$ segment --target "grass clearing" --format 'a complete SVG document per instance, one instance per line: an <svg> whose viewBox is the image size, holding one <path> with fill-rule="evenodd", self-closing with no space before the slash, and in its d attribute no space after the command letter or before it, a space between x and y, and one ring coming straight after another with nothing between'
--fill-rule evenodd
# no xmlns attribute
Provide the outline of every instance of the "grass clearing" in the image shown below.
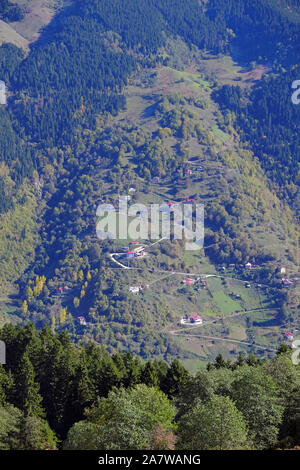
<svg viewBox="0 0 300 470"><path fill-rule="evenodd" d="M11 27L15 30L17 34L21 35L27 42L29 44L37 40L41 33L42 28L49 24L55 14L56 9L64 4L68 3L63 0L15 0L13 1L22 7L26 7L26 11L24 19L18 22L11 23Z"/></svg>
<svg viewBox="0 0 300 470"><path fill-rule="evenodd" d="M29 45L29 41L15 30L12 26L8 24L1 20L0 21L0 44L5 43L11 43L22 49L27 50Z"/></svg>

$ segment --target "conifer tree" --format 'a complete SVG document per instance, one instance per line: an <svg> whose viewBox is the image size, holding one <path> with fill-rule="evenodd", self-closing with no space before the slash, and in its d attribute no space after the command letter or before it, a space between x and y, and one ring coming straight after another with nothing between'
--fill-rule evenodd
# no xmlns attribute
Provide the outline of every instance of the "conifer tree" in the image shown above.
<svg viewBox="0 0 300 470"><path fill-rule="evenodd" d="M42 398L39 392L40 388L38 383L35 380L35 374L33 366L29 358L28 353L25 352L22 357L17 369L15 376L14 395L14 402L15 406L24 412L25 416L31 415L40 417L44 417L44 411L41 404L42 402Z"/></svg>
<svg viewBox="0 0 300 470"><path fill-rule="evenodd" d="M148 361L143 368L141 375L141 382L151 387L158 387L159 383L159 380L157 372L152 362Z"/></svg>
<svg viewBox="0 0 300 470"><path fill-rule="evenodd" d="M170 397L175 397L179 392L181 386L187 382L190 376L189 372L186 370L178 360L179 359L174 359L171 365L168 369L164 382L162 386L163 391Z"/></svg>

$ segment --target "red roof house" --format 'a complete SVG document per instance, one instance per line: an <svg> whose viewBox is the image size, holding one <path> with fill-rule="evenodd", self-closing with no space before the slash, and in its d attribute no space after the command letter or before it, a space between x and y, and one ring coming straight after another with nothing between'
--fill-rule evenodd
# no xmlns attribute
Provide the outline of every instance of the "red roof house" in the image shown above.
<svg viewBox="0 0 300 470"><path fill-rule="evenodd" d="M202 324L203 322L202 318L198 315L190 315L189 318L190 322L193 323L198 323Z"/></svg>

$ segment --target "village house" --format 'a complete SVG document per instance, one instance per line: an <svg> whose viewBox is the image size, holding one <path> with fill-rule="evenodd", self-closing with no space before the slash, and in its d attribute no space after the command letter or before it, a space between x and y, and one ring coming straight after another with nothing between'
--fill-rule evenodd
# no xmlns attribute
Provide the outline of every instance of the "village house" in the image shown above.
<svg viewBox="0 0 300 470"><path fill-rule="evenodd" d="M79 315L78 320L80 324L80 325L85 326L87 326L87 324L86 320L84 316L80 316Z"/></svg>
<svg viewBox="0 0 300 470"><path fill-rule="evenodd" d="M186 315L181 318L180 323L181 324L186 324L190 323L195 324L202 324L203 322L201 316L194 314L192 315Z"/></svg>
<svg viewBox="0 0 300 470"><path fill-rule="evenodd" d="M182 283L184 284L188 284L193 285L195 282L195 280L190 278L187 278L183 280Z"/></svg>
<svg viewBox="0 0 300 470"><path fill-rule="evenodd" d="M288 331L284 333L284 334L288 340L292 341L294 338L293 334L290 332Z"/></svg>

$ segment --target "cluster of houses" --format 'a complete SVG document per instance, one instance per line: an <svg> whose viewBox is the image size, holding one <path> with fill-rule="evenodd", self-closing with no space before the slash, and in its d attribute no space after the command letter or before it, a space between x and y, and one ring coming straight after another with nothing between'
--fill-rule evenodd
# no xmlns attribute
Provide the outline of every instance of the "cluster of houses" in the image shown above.
<svg viewBox="0 0 300 470"><path fill-rule="evenodd" d="M244 265L239 265L239 267L243 267L247 270L251 270L259 268L259 265L254 264L250 262L248 262ZM293 285L294 281L286 278L282 278L282 283L285 287L289 287ZM278 267L276 272L282 274L280 275L285 275L286 273L286 268L284 267ZM230 268L234 268L238 266L234 264L233 264L229 264L228 267ZM248 283L244 285L246 288L250 288L252 286ZM222 266L221 270L225 271L227 267L223 266ZM258 287L263 287L262 285L258 284ZM297 278L293 279L297 281Z"/></svg>
<svg viewBox="0 0 300 470"><path fill-rule="evenodd" d="M58 293L62 293L68 291L69 289L69 287L68 286L64 286L62 287L58 287L57 290Z"/></svg>
<svg viewBox="0 0 300 470"><path fill-rule="evenodd" d="M228 268L236 268L238 267L243 268L247 270L251 270L259 268L260 266L256 264L249 262L248 262L244 264L236 264L232 263L227 265ZM278 267L277 270L277 272L283 275L284 274L286 274L286 268L284 267ZM225 266L221 266L222 271L223 270L227 270ZM284 278L283 281L285 280Z"/></svg>
<svg viewBox="0 0 300 470"><path fill-rule="evenodd" d="M133 241L129 243L131 247L129 250L129 247L125 247L123 248L127 251L121 255L128 259L132 258L143 257L146 255L145 251L145 246L138 243L139 242Z"/></svg>
<svg viewBox="0 0 300 470"><path fill-rule="evenodd" d="M204 170L203 166L198 164L195 164L191 163L191 165L196 165L196 166L192 168L188 168L185 170L185 174L188 176L191 176L195 170L196 173L197 172L203 172ZM156 176L158 175L152 177L152 181L154 184L158 184L160 181L160 176Z"/></svg>
<svg viewBox="0 0 300 470"><path fill-rule="evenodd" d="M51 297L56 297L57 295L61 295L66 294L69 290L70 288L67 286L61 286L55 289L55 290L50 293Z"/></svg>
<svg viewBox="0 0 300 470"><path fill-rule="evenodd" d="M203 320L201 316L194 314L192 315L187 315L181 318L180 323L181 324L202 324L203 322Z"/></svg>
<svg viewBox="0 0 300 470"><path fill-rule="evenodd" d="M245 264L239 264L231 263L226 266L229 268L243 268L247 270L253 270L259 268L259 265L248 262ZM221 266L222 270L225 271L226 269L226 267L225 266Z"/></svg>

